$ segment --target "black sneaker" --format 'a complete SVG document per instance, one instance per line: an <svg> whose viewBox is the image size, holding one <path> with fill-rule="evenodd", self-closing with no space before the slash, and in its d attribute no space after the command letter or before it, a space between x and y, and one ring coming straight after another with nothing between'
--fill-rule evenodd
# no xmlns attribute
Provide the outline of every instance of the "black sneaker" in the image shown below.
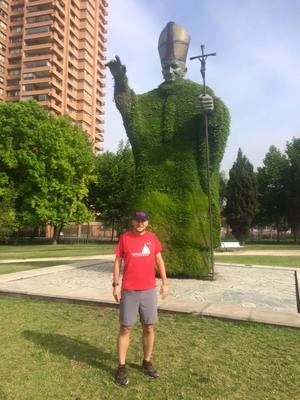
<svg viewBox="0 0 300 400"><path fill-rule="evenodd" d="M124 386L128 385L129 381L128 377L127 376L127 371L125 366L119 366L116 372L116 383L120 385Z"/></svg>
<svg viewBox="0 0 300 400"><path fill-rule="evenodd" d="M154 368L151 362L149 361L143 360L142 366L143 372L151 378L154 379L159 377L159 375L157 371Z"/></svg>

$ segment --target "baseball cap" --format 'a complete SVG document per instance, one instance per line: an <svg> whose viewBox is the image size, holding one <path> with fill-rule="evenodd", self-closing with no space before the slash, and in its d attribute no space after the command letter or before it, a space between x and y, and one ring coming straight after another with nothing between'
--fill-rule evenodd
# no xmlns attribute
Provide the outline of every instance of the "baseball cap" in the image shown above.
<svg viewBox="0 0 300 400"><path fill-rule="evenodd" d="M132 220L148 220L149 218L148 214L146 214L148 213L142 210L137 210L136 212L135 210L132 216Z"/></svg>

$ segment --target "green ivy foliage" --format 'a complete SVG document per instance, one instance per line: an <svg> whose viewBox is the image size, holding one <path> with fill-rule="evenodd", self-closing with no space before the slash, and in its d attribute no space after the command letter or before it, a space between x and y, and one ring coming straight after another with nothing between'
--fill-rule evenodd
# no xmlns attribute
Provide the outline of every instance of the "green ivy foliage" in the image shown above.
<svg viewBox="0 0 300 400"><path fill-rule="evenodd" d="M208 195L206 169L204 116L198 97L203 91L203 87L189 80L180 79L172 82L164 82L155 90L138 96L127 86L127 79L121 83L116 82L115 91L116 104L122 115L127 134L131 143L136 166L136 186L137 196L134 207L147 210L150 215L151 228L156 232L163 244L168 276L187 277L197 277L206 275L210 272L209 251ZM208 93L214 96L215 111L209 115L209 142L213 204L214 244L218 246L220 239L219 182L219 169L229 132L230 118L228 110L219 98L215 97L212 91L208 88Z"/></svg>

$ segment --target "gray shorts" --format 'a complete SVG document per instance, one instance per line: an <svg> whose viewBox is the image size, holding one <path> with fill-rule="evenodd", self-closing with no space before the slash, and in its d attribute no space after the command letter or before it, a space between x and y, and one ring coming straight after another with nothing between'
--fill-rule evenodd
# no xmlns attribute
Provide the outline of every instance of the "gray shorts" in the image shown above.
<svg viewBox="0 0 300 400"><path fill-rule="evenodd" d="M156 288L153 288L145 290L122 290L121 294L120 309L120 325L131 326L135 324L137 317L138 312L140 316L140 322L143 324L152 324L158 321L157 304L157 293Z"/></svg>

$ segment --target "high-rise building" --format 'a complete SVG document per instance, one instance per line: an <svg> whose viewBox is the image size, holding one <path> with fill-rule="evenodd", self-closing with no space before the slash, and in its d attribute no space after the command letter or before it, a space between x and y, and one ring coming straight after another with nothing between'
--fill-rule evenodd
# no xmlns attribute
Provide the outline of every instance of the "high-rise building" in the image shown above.
<svg viewBox="0 0 300 400"><path fill-rule="evenodd" d="M32 98L38 100L47 109L58 114L68 114L74 122L79 123L91 138L96 153L102 150L104 102L105 55L107 2L106 0L0 0L0 101L22 101Z"/></svg>

